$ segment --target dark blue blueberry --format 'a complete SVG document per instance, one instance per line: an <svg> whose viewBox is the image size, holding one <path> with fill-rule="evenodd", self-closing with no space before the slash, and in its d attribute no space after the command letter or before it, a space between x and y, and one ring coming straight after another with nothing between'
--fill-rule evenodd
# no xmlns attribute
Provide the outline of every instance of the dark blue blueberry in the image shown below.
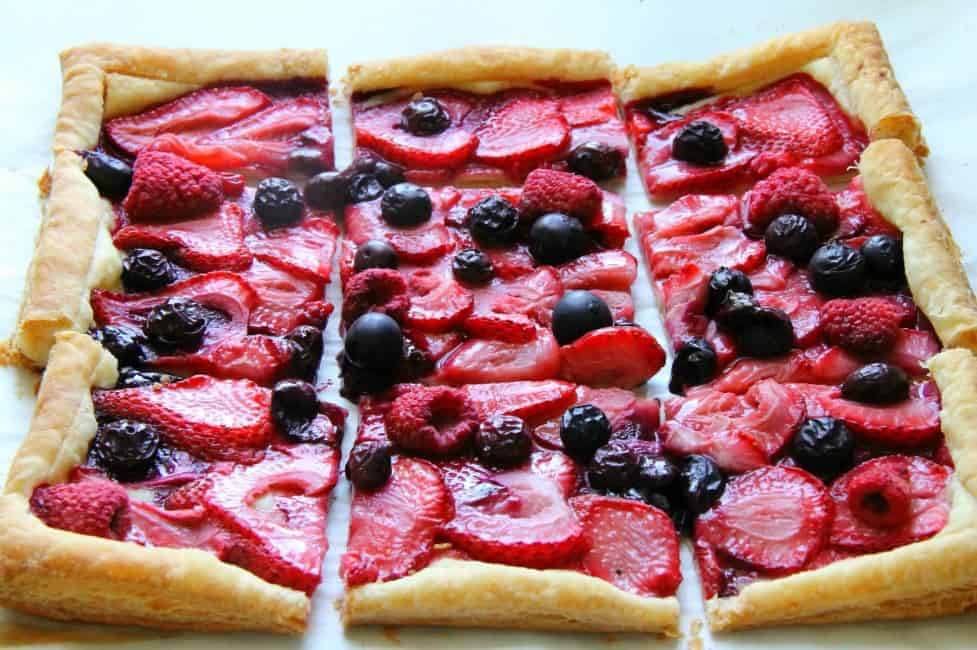
<svg viewBox="0 0 977 650"><path fill-rule="evenodd" d="M557 340L562 346L571 343L587 333L599 328L612 326L613 322L612 314L607 304L595 294L585 290L573 290L565 293L553 309L552 318L552 329Z"/></svg>
<svg viewBox="0 0 977 650"><path fill-rule="evenodd" d="M542 264L557 265L576 259L585 254L591 246L592 242L578 219L561 213L549 213L538 218L533 224L530 230L530 251L535 259Z"/></svg>
<svg viewBox="0 0 977 650"><path fill-rule="evenodd" d="M402 112L401 126L412 135L425 136L434 135L444 132L451 124L451 118L444 106L434 97L423 96L409 102Z"/></svg>
<svg viewBox="0 0 977 650"><path fill-rule="evenodd" d="M132 292L153 291L164 287L172 283L176 278L176 273L172 264L164 254L157 250L138 248L130 251L123 260L121 279L126 290Z"/></svg>
<svg viewBox="0 0 977 650"><path fill-rule="evenodd" d="M381 268L394 269L398 268L399 262L397 254L391 245L385 241L381 240L372 239L357 247L353 267L355 272L359 272L371 268Z"/></svg>
<svg viewBox="0 0 977 650"><path fill-rule="evenodd" d="M504 245L515 240L518 234L519 218L518 210L508 201L497 195L491 195L477 202L468 212L466 223L474 239L479 243L486 246Z"/></svg>
<svg viewBox="0 0 977 650"><path fill-rule="evenodd" d="M292 182L283 178L272 177L264 179L258 183L255 193L253 207L254 211L264 228L269 230L293 225L299 222L302 217L304 203L298 187Z"/></svg>
<svg viewBox="0 0 977 650"><path fill-rule="evenodd" d="M396 184L385 190L381 200L381 217L390 225L403 228L417 226L429 220L432 214L432 205L430 197L426 191L417 185L405 182Z"/></svg>
<svg viewBox="0 0 977 650"><path fill-rule="evenodd" d="M611 434L611 427L610 422L602 410L592 404L582 404L571 407L563 414L560 424L560 436L564 447L570 454L582 458L592 457L596 450L607 443Z"/></svg>
<svg viewBox="0 0 977 650"><path fill-rule="evenodd" d="M98 151L85 151L80 154L85 162L85 174L94 184L102 196L111 199L120 199L126 195L131 185L133 172L131 166L123 161Z"/></svg>
<svg viewBox="0 0 977 650"><path fill-rule="evenodd" d="M702 120L696 120L684 126L674 138L672 145L672 154L674 158L696 165L712 165L720 162L727 156L728 148L723 137L722 131L712 123Z"/></svg>
<svg viewBox="0 0 977 650"><path fill-rule="evenodd" d="M848 469L852 462L855 441L852 433L844 423L832 417L821 417L806 420L794 435L790 449L790 455L801 467L819 475L835 476Z"/></svg>
<svg viewBox="0 0 977 650"><path fill-rule="evenodd" d="M396 321L388 315L375 312L370 312L357 318L346 333L344 348L346 357L352 364L362 369L375 370L391 370L400 362L403 349L403 335L400 327Z"/></svg>

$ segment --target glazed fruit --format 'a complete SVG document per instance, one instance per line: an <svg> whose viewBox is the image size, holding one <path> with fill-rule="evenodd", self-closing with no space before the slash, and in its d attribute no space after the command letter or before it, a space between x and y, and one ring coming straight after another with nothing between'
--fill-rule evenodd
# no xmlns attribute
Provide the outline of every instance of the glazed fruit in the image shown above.
<svg viewBox="0 0 977 650"><path fill-rule="evenodd" d="M336 209L342 207L346 201L349 187L348 177L340 172L327 171L316 174L305 183L303 195L305 200L310 206L321 209Z"/></svg>
<svg viewBox="0 0 977 650"><path fill-rule="evenodd" d="M151 249L136 248L127 254L122 263L122 272L121 279L126 290L133 292L157 290L171 284L176 278L174 267L165 255L159 251Z"/></svg>
<svg viewBox="0 0 977 650"><path fill-rule="evenodd" d="M430 354L413 343L408 337L404 337L402 357L399 367L400 374L406 381L417 380L429 374L434 368L434 359Z"/></svg>
<svg viewBox="0 0 977 650"><path fill-rule="evenodd" d="M147 316L143 328L145 333L153 343L167 349L193 350L199 347L203 340L207 327L207 319L201 305L193 300L177 296L169 299L151 310Z"/></svg>
<svg viewBox="0 0 977 650"><path fill-rule="evenodd" d="M301 147L290 152L287 158L287 168L292 172L304 175L312 175L323 171L328 167L327 163L323 160L322 151L315 147Z"/></svg>
<svg viewBox="0 0 977 650"><path fill-rule="evenodd" d="M754 236L762 236L771 222L781 215L790 214L799 215L808 219L816 228L820 238L826 238L837 228L839 219L839 208L834 195L825 183L816 174L801 168L791 167L776 170L766 178L758 182L749 193L746 220L748 233Z"/></svg>
<svg viewBox="0 0 977 650"><path fill-rule="evenodd" d="M296 379L286 379L276 383L272 390L271 403L271 413L274 420L286 433L309 423L318 414L319 404L314 386L308 382Z"/></svg>
<svg viewBox="0 0 977 650"><path fill-rule="evenodd" d="M905 372L899 367L883 362L877 362L865 365L851 373L842 384L841 393L845 399L870 404L891 404L903 401L909 397L910 381Z"/></svg>
<svg viewBox="0 0 977 650"><path fill-rule="evenodd" d="M604 143L590 141L582 143L574 148L567 157L566 162L571 171L599 182L616 177L624 167L624 160L620 151Z"/></svg>
<svg viewBox="0 0 977 650"><path fill-rule="evenodd" d="M419 225L428 221L432 213L432 205L430 197L426 191L420 187L411 183L398 183L385 190L381 200L381 215L388 224L397 227L405 228Z"/></svg>
<svg viewBox="0 0 977 650"><path fill-rule="evenodd" d="M191 162L179 156L164 152L146 150L138 155L134 164L132 183L122 205L129 219L140 221L154 221L184 219L215 210L220 206L223 196L223 185L220 175L208 168Z"/></svg>
<svg viewBox="0 0 977 650"><path fill-rule="evenodd" d="M419 387L407 391L396 398L385 416L384 420L389 438L398 448L420 454L439 456L456 454L469 444L479 426L477 412L463 391L445 386Z"/></svg>
<svg viewBox="0 0 977 650"><path fill-rule="evenodd" d="M520 211L524 217L530 218L550 213L559 213L578 218L583 222L589 222L600 212L603 195L598 185L594 181L576 174L546 168L535 170L528 175L523 185L520 197Z"/></svg>
<svg viewBox="0 0 977 650"><path fill-rule="evenodd" d="M425 96L412 100L402 111L402 127L411 134L419 136L435 135L444 132L451 124L451 118L447 111L437 99L429 96Z"/></svg>
<svg viewBox="0 0 977 650"><path fill-rule="evenodd" d="M467 225L476 242L488 246L503 245L514 241L518 234L519 216L517 209L508 201L498 195L491 195L481 200L468 210Z"/></svg>
<svg viewBox="0 0 977 650"><path fill-rule="evenodd" d="M97 341L117 359L120 365L138 365L146 361L150 357L150 352L147 347L148 341L146 336L140 331L130 327L118 325L106 325L91 332L91 337Z"/></svg>
<svg viewBox="0 0 977 650"><path fill-rule="evenodd" d="M315 377L323 352L323 337L321 329L308 325L302 325L291 331L286 337L292 351L289 365L290 373L297 377L309 380Z"/></svg>
<svg viewBox="0 0 977 650"><path fill-rule="evenodd" d="M636 486L639 468L639 457L632 446L623 441L611 440L606 444L600 447L594 452L587 469L587 479L591 486L599 490L608 491L623 491Z"/></svg>
<svg viewBox="0 0 977 650"><path fill-rule="evenodd" d="M542 216L534 222L530 230L530 250L534 258L542 264L558 265L579 258L590 248L591 242L580 221L576 218L560 213L551 213Z"/></svg>
<svg viewBox="0 0 977 650"><path fill-rule="evenodd" d="M552 318L552 327L554 335L561 345L570 344L589 332L600 328L612 326L613 322L612 314L607 304L598 296L590 291L580 290L573 290L565 293L553 309Z"/></svg>
<svg viewBox="0 0 977 650"><path fill-rule="evenodd" d="M468 248L457 253L452 260L452 272L457 280L474 285L481 285L490 281L494 275L494 268L488 255L478 249Z"/></svg>
<svg viewBox="0 0 977 650"><path fill-rule="evenodd" d="M715 315L725 300L730 292L753 295L753 287L749 277L740 270L732 270L724 266L712 273L709 280L707 300L705 310L706 315Z"/></svg>
<svg viewBox="0 0 977 650"><path fill-rule="evenodd" d="M478 456L483 462L491 466L500 467L514 467L528 459L532 450L532 441L528 432L525 421L515 415L494 415L488 420L482 421L475 435L475 449Z"/></svg>
<svg viewBox="0 0 977 650"><path fill-rule="evenodd" d="M846 244L833 242L818 248L810 260L809 267L812 282L816 290L829 295L849 295L857 293L861 290L865 280L867 267L864 257L858 250Z"/></svg>
<svg viewBox="0 0 977 650"><path fill-rule="evenodd" d="M805 217L794 214L785 214L777 217L767 226L764 237L764 241L769 253L783 257L797 263L804 263L808 261L817 249L819 244L819 238L817 230L810 220Z"/></svg>
<svg viewBox="0 0 977 650"><path fill-rule="evenodd" d="M156 455L160 441L159 435L155 428L145 423L124 419L119 419L100 425L92 444L92 450L99 464L119 476L126 476L144 471L149 467Z"/></svg>
<svg viewBox="0 0 977 650"><path fill-rule="evenodd" d="M255 193L253 208L264 228L268 230L295 225L301 220L304 206L301 194L297 186L287 179L274 177L264 179L258 183Z"/></svg>
<svg viewBox="0 0 977 650"><path fill-rule="evenodd" d="M396 321L388 315L375 312L371 312L362 315L355 320L347 332L344 345L346 358L354 365L360 368L374 370L390 370L399 362L403 347L403 335L400 327Z"/></svg>
<svg viewBox="0 0 977 650"><path fill-rule="evenodd" d="M116 384L116 388L131 388L145 386L151 386L155 384L164 384L179 380L179 377L166 373L142 370L130 367L122 367L119 371L119 375Z"/></svg>
<svg viewBox="0 0 977 650"><path fill-rule="evenodd" d="M720 162L726 157L728 150L721 130L712 123L698 119L686 125L675 137L672 144L672 154L674 158L696 165L712 165Z"/></svg>
<svg viewBox="0 0 977 650"><path fill-rule="evenodd" d="M650 491L657 492L669 488L676 483L680 475L679 467L665 456L647 455L642 455L639 460L636 479L639 486Z"/></svg>
<svg viewBox="0 0 977 650"><path fill-rule="evenodd" d="M346 182L346 202L354 204L362 202L371 201L379 197L384 193L385 187L380 181L375 173L371 171L369 172L352 173L348 178Z"/></svg>
<svg viewBox="0 0 977 650"><path fill-rule="evenodd" d="M904 308L885 297L868 297L852 299L833 299L824 304L821 309L821 321L823 334L828 342L856 353L864 354L883 353L894 347L900 335L900 325L905 313Z"/></svg>
<svg viewBox="0 0 977 650"><path fill-rule="evenodd" d="M582 458L589 458L602 446L609 441L611 433L611 424L604 412L599 408L591 404L580 404L570 408L562 415L560 423L560 437L564 447L569 453Z"/></svg>
<svg viewBox="0 0 977 650"><path fill-rule="evenodd" d="M791 442L790 455L801 467L821 476L834 476L844 471L851 465L854 449L854 436L844 423L832 417L820 417L806 420L795 434Z"/></svg>
<svg viewBox="0 0 977 650"><path fill-rule="evenodd" d="M794 345L794 330L790 319L784 311L775 308L759 307L753 313L751 317L744 327L737 329L734 333L738 351L745 356L765 358L778 356L788 353Z"/></svg>
<svg viewBox="0 0 977 650"><path fill-rule="evenodd" d="M893 528L906 523L912 515L912 486L910 485L908 472L895 471L878 463L865 463L854 470L848 477L847 492L847 503L853 515L863 523L875 528Z"/></svg>
<svg viewBox="0 0 977 650"><path fill-rule="evenodd" d="M757 300L752 294L735 291L727 291L715 314L715 319L721 327L734 332L746 327L755 319L760 306Z"/></svg>
<svg viewBox="0 0 977 650"><path fill-rule="evenodd" d="M359 490L371 491L382 487L389 479L391 472L391 449L389 444L381 441L364 441L356 444L351 451L345 467L346 478Z"/></svg>
<svg viewBox="0 0 977 650"><path fill-rule="evenodd" d="M725 488L725 479L719 468L707 455L692 454L687 458L681 470L680 477L683 498L685 507L692 513L702 513L709 509L722 494Z"/></svg>
<svg viewBox="0 0 977 650"><path fill-rule="evenodd" d="M860 249L866 264L868 275L874 279L885 282L892 283L901 282L904 278L905 271L901 239L888 235L875 235L866 240Z"/></svg>
<svg viewBox="0 0 977 650"><path fill-rule="evenodd" d="M399 264L397 253L390 244L383 240L371 239L357 247L353 266L354 272L358 273L367 269L376 268L397 269Z"/></svg>
<svg viewBox="0 0 977 650"><path fill-rule="evenodd" d="M108 155L102 152L89 150L80 153L85 163L85 174L94 184L102 196L111 199L119 199L125 196L131 186L133 175L133 171L130 165L121 160Z"/></svg>
<svg viewBox="0 0 977 650"><path fill-rule="evenodd" d="M685 340L676 352L672 365L669 389L674 394L684 394L685 387L700 385L712 380L715 376L718 369L717 357L713 346L707 341L701 338L692 337Z"/></svg>

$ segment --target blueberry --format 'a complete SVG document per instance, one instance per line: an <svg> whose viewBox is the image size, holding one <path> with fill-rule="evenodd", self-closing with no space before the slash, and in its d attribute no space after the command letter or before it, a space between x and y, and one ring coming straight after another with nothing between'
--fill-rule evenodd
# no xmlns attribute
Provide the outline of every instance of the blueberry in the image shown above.
<svg viewBox="0 0 977 650"><path fill-rule="evenodd" d="M150 291L162 288L172 283L176 278L176 273L173 266L166 256L157 250L137 248L130 251L123 260L121 279L126 290L132 292Z"/></svg>
<svg viewBox="0 0 977 650"><path fill-rule="evenodd" d="M404 182L405 178L404 168L398 165L382 160L376 160L373 166L373 173L381 185L385 188Z"/></svg>
<svg viewBox="0 0 977 650"><path fill-rule="evenodd" d="M604 181L615 177L623 171L624 165L624 158L621 151L604 143L589 141L579 145L570 152L566 160L568 166L571 171L596 181Z"/></svg>
<svg viewBox="0 0 977 650"><path fill-rule="evenodd" d="M356 173L349 176L346 182L346 202L353 204L362 202L371 201L381 196L384 192L385 188L374 173Z"/></svg>
<svg viewBox="0 0 977 650"><path fill-rule="evenodd" d="M91 331L91 337L97 341L117 359L120 365L138 365L147 361L151 354L147 346L148 341L145 335L137 329L131 327L114 325L108 325Z"/></svg>
<svg viewBox="0 0 977 650"><path fill-rule="evenodd" d="M844 423L832 417L821 417L806 420L794 435L790 449L790 455L801 467L819 475L836 475L844 471L851 465L854 449L854 436Z"/></svg>
<svg viewBox="0 0 977 650"><path fill-rule="evenodd" d="M149 468L156 455L160 440L157 431L151 425L131 420L121 419L105 423L99 426L92 444L92 451L100 465L115 473L127 476Z"/></svg>
<svg viewBox="0 0 977 650"><path fill-rule="evenodd" d="M309 146L307 147L300 147L290 152L288 156L288 171L303 175L313 175L326 169L326 165L322 157L322 151L316 147Z"/></svg>
<svg viewBox="0 0 977 650"><path fill-rule="evenodd" d="M595 451L588 465L587 474L588 481L591 486L599 490L620 491L634 487L637 481L639 469L639 458L632 447L623 441L610 441Z"/></svg>
<svg viewBox="0 0 977 650"><path fill-rule="evenodd" d="M508 201L496 195L492 195L483 199L470 208L467 214L467 225L473 237L478 243L488 246L502 245L510 243L516 239L519 222L518 210Z"/></svg>
<svg viewBox="0 0 977 650"><path fill-rule="evenodd" d="M283 431L289 434L308 425L316 416L319 411L319 403L314 386L308 382L296 379L286 379L277 382L273 387L271 402L271 414L273 419Z"/></svg>
<svg viewBox="0 0 977 650"><path fill-rule="evenodd" d="M130 367L122 367L119 371L116 388L132 388L150 386L161 384L165 384L181 380L177 376L165 373L141 370Z"/></svg>
<svg viewBox="0 0 977 650"><path fill-rule="evenodd" d="M667 514L671 515L673 507L669 498L665 494L645 491L643 494L645 503L661 510Z"/></svg>
<svg viewBox="0 0 977 650"><path fill-rule="evenodd" d="M592 404L581 404L570 408L561 416L560 429L560 436L565 449L573 455L584 458L592 456L596 450L608 442L611 432L610 422L602 410Z"/></svg>
<svg viewBox="0 0 977 650"><path fill-rule="evenodd" d="M181 297L173 297L152 309L147 316L142 329L153 343L168 349L195 350L202 343L207 327L207 320L202 306L195 301Z"/></svg>
<svg viewBox="0 0 977 650"><path fill-rule="evenodd" d="M92 182L102 196L111 199L119 199L125 196L131 186L133 171L130 165L123 161L98 151L83 151L81 156L85 162L85 174Z"/></svg>
<svg viewBox="0 0 977 650"><path fill-rule="evenodd" d="M737 350L742 355L763 358L780 356L789 352L794 344L794 331L790 319L784 311L774 308L758 307L748 324L734 332Z"/></svg>
<svg viewBox="0 0 977 650"><path fill-rule="evenodd" d="M684 126L674 138L672 144L672 154L674 158L696 165L711 165L721 162L728 153L728 148L724 140L722 132L718 127L709 122L701 120L696 120Z"/></svg>
<svg viewBox="0 0 977 650"><path fill-rule="evenodd" d="M358 489L368 491L380 488L388 481L391 473L391 449L389 444L379 441L358 442L351 451L345 467L346 478Z"/></svg>
<svg viewBox="0 0 977 650"><path fill-rule="evenodd" d="M829 295L851 295L859 292L864 284L867 268L864 256L856 249L848 245L836 242L832 242L818 248L810 260L809 267L814 288Z"/></svg>
<svg viewBox="0 0 977 650"><path fill-rule="evenodd" d="M301 220L303 209L303 200L298 188L293 182L283 178L272 177L264 179L258 183L255 193L253 208L257 216L265 229L272 229L294 225Z"/></svg>
<svg viewBox="0 0 977 650"><path fill-rule="evenodd" d="M381 268L394 269L398 268L399 262L397 254L391 245L385 241L372 239L357 247L353 268L355 273L372 268Z"/></svg>
<svg viewBox="0 0 977 650"><path fill-rule="evenodd" d="M868 274L873 278L884 282L897 283L904 280L904 263L901 239L886 235L875 235L866 240L860 249L865 261Z"/></svg>
<svg viewBox="0 0 977 650"><path fill-rule="evenodd" d="M530 251L535 259L542 264L557 265L576 259L586 253L592 244L579 219L560 213L549 213L538 218L533 224L530 230Z"/></svg>
<svg viewBox="0 0 977 650"><path fill-rule="evenodd" d="M395 381L395 376L391 369L382 369L375 371L371 369L357 367L350 362L344 351L340 351L337 356L341 380L340 395L354 402L364 395L373 395L381 393L389 389Z"/></svg>
<svg viewBox="0 0 977 650"><path fill-rule="evenodd" d="M318 328L308 325L300 325L286 335L286 339L291 349L291 356L289 362L289 371L291 375L308 380L314 379L318 369L324 348L322 331Z"/></svg>
<svg viewBox="0 0 977 650"><path fill-rule="evenodd" d="M754 320L760 307L759 303L752 294L735 291L728 291L725 296L714 316L718 324L724 329L734 332L745 327Z"/></svg>
<svg viewBox="0 0 977 650"><path fill-rule="evenodd" d="M313 176L307 181L304 187L304 199L312 207L322 209L337 209L342 207L346 202L349 184L346 176L339 172L331 171L324 171Z"/></svg>
<svg viewBox="0 0 977 650"><path fill-rule="evenodd" d="M398 377L403 381L414 381L426 376L434 370L435 361L430 353L414 344L406 335L403 339L402 358L399 367Z"/></svg>
<svg viewBox="0 0 977 650"><path fill-rule="evenodd" d="M419 186L409 183L398 183L385 190L381 200L381 216L389 224L396 227L411 227L419 225L429 220L432 214L432 205L430 197L426 191Z"/></svg>
<svg viewBox="0 0 977 650"><path fill-rule="evenodd" d="M910 382L906 373L898 367L884 362L877 362L865 365L849 374L842 385L841 390L842 397L859 402L873 404L890 404L902 401L908 398L909 394Z"/></svg>
<svg viewBox="0 0 977 650"><path fill-rule="evenodd" d="M666 489L673 485L679 477L680 471L677 465L664 456L643 455L639 461L636 479L639 486L651 491L658 491Z"/></svg>
<svg viewBox="0 0 977 650"><path fill-rule="evenodd" d="M488 255L478 249L468 248L457 253L452 260L452 270L455 277L462 282L478 285L484 284L491 280L494 274L494 267Z"/></svg>
<svg viewBox="0 0 977 650"><path fill-rule="evenodd" d="M725 479L718 467L709 457L697 454L688 456L681 471L680 477L684 504L687 510L696 515L707 511L723 493L725 486Z"/></svg>
<svg viewBox="0 0 977 650"><path fill-rule="evenodd" d="M554 308L552 314L552 329L557 340L562 346L571 343L589 332L599 328L612 326L613 322L612 314L607 304L595 294L584 290L572 290L566 292Z"/></svg>
<svg viewBox="0 0 977 650"><path fill-rule="evenodd" d="M400 327L396 321L388 315L376 312L371 312L361 316L355 320L347 332L344 345L346 358L354 365L362 369L377 370L390 370L399 363L403 348L403 335Z"/></svg>
<svg viewBox="0 0 977 650"><path fill-rule="evenodd" d="M706 302L705 313L710 316L715 315L726 298L729 292L738 292L744 294L753 294L753 286L748 276L740 270L731 270L724 265L712 273L708 284L707 304Z"/></svg>
<svg viewBox="0 0 977 650"><path fill-rule="evenodd" d="M435 98L424 96L413 100L402 110L401 127L413 135L422 136L435 135L444 132L451 124L451 118L444 106Z"/></svg>
<svg viewBox="0 0 977 650"><path fill-rule="evenodd" d="M813 223L805 217L794 214L785 214L779 216L768 225L765 232L764 240L768 252L785 258L797 263L806 263L818 248L819 238L817 230Z"/></svg>
<svg viewBox="0 0 977 650"><path fill-rule="evenodd" d="M521 418L511 415L496 415L482 422L475 436L475 447L478 457L486 464L497 467L511 467L520 464L529 458L532 448L532 440L528 432L526 424Z"/></svg>
<svg viewBox="0 0 977 650"><path fill-rule="evenodd" d="M684 341L677 351L671 367L671 375L668 389L675 394L683 394L686 386L693 386L700 385L712 380L715 376L718 369L717 359L715 351L710 343L704 339L691 337Z"/></svg>

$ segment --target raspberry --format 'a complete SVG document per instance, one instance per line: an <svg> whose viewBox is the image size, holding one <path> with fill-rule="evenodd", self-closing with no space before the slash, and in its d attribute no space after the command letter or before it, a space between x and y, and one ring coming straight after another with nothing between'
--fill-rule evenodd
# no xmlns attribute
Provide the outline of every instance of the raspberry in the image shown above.
<svg viewBox="0 0 977 650"><path fill-rule="evenodd" d="M406 281L395 269L371 268L356 274L348 281L345 289L342 307L342 322L348 326L360 316L369 311L375 311L387 314L399 322L403 322L410 305Z"/></svg>
<svg viewBox="0 0 977 650"><path fill-rule="evenodd" d="M872 353L881 352L891 348L895 343L899 333L899 324L903 317L903 311L900 306L885 298L859 298L855 299L833 299L824 304L821 310L822 329L828 342L854 352L863 353Z"/></svg>
<svg viewBox="0 0 977 650"><path fill-rule="evenodd" d="M823 238L829 235L837 228L839 220L839 211L834 195L823 181L814 173L798 168L784 168L776 171L756 184L748 195L746 217L748 234L759 237L763 235L768 225L777 217L784 214L800 214L813 222L819 234Z"/></svg>
<svg viewBox="0 0 977 650"><path fill-rule="evenodd" d="M191 162L173 154L147 150L137 156L133 169L133 182L123 202L127 215L134 220L155 220L182 219L218 208L223 198L223 181L220 175L205 167Z"/></svg>
<svg viewBox="0 0 977 650"><path fill-rule="evenodd" d="M419 387L403 394L395 399L385 417L385 421L388 437L402 449L424 454L447 455L457 452L471 439L478 427L477 413L464 392L454 388L440 386L436 387Z"/></svg>
<svg viewBox="0 0 977 650"><path fill-rule="evenodd" d="M73 483L37 487L32 495L30 502L33 513L46 524L51 527L78 533L120 540L124 538L130 527L128 494L123 487L108 480L99 479Z"/></svg>
<svg viewBox="0 0 977 650"><path fill-rule="evenodd" d="M847 503L854 515L864 523L877 528L888 528L901 525L911 517L911 487L907 470L900 472L876 463L866 463L851 473L848 485Z"/></svg>
<svg viewBox="0 0 977 650"><path fill-rule="evenodd" d="M579 218L585 223L601 212L602 194L598 185L591 180L575 174L547 169L537 169L529 174L523 186L520 202L521 211L527 215L534 216L556 212Z"/></svg>

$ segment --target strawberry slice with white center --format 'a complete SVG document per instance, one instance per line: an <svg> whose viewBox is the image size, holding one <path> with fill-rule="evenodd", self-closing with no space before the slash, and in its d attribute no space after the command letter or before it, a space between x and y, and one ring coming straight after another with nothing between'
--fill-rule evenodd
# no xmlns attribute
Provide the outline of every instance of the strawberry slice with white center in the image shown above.
<svg viewBox="0 0 977 650"><path fill-rule="evenodd" d="M373 492L357 491L352 500L351 517L347 549L340 562L340 574L347 586L397 579L423 567L430 557L438 530L450 518L452 511L452 495L445 486L441 473L435 465L420 459L401 457L392 462L391 475L384 486Z"/></svg>
<svg viewBox="0 0 977 650"><path fill-rule="evenodd" d="M563 291L562 284L553 267L543 266L534 272L511 281L495 284L487 288L476 290L476 311L482 313L486 311L527 316L543 326L549 326L552 318L552 311L562 295Z"/></svg>
<svg viewBox="0 0 977 650"><path fill-rule="evenodd" d="M790 571L799 569L818 553L825 543L831 523L833 504L821 481L803 470L776 466L761 468L734 478L727 485L723 494L715 505L696 520L695 541L708 544L724 554L763 570L776 571Z"/></svg>
<svg viewBox="0 0 977 650"><path fill-rule="evenodd" d="M176 260L194 271L239 270L246 269L253 259L244 242L244 211L237 204L225 202L215 211L193 219L162 224L152 223L131 223L120 228L113 236L113 243L120 249L143 247L170 250Z"/></svg>
<svg viewBox="0 0 977 650"><path fill-rule="evenodd" d="M742 358L733 363L720 377L711 384L712 389L725 392L744 393L763 379L772 379L782 384L789 383L841 384L849 374L863 365L862 361L840 348L819 345L803 350L795 350L785 357L766 360L762 359Z"/></svg>
<svg viewBox="0 0 977 650"><path fill-rule="evenodd" d="M909 374L918 376L925 375L927 370L924 364L941 350L941 343L930 332L912 329L900 328L894 347L886 355L885 361L898 366Z"/></svg>
<svg viewBox="0 0 977 650"><path fill-rule="evenodd" d="M661 510L640 502L596 495L574 497L569 501L584 530L590 548L581 561L582 568L589 574L608 581L622 589L642 596L655 597L673 596L681 580L678 536L671 518Z"/></svg>
<svg viewBox="0 0 977 650"><path fill-rule="evenodd" d="M478 119L474 134L478 141L475 157L477 161L506 169L515 178L521 178L531 169L539 164L560 154L569 143L570 133L566 119L560 114L558 100L525 91L519 91L512 93L504 93L482 110L471 113L467 122L474 124L473 116Z"/></svg>
<svg viewBox="0 0 977 650"><path fill-rule="evenodd" d="M579 127L611 121L617 119L617 103L609 82L603 82L596 87L569 93L561 97L559 101L559 107L569 125L573 127Z"/></svg>
<svg viewBox="0 0 977 650"><path fill-rule="evenodd" d="M566 454L555 450L535 449L532 453L529 460L529 469L536 475L549 479L558 487L565 498L569 498L576 490L580 478L577 464Z"/></svg>
<svg viewBox="0 0 977 650"><path fill-rule="evenodd" d="M251 314L249 324L250 330L278 335L285 335L299 325L309 325L322 328L333 308L331 304L320 299L324 297L323 284L303 278L256 260L242 276L257 293L258 302Z"/></svg>
<svg viewBox="0 0 977 650"><path fill-rule="evenodd" d="M437 381L450 384L460 384L548 379L560 374L560 348L555 338L549 330L537 327L535 339L527 343L509 343L495 340L471 339L462 344L438 363Z"/></svg>
<svg viewBox="0 0 977 650"><path fill-rule="evenodd" d="M379 199L347 206L345 213L346 237L358 246L372 239L387 241L396 252L401 263L426 264L441 258L456 247L444 222L445 218L441 201L442 192L428 191L432 201L432 216L422 224L411 227L397 227L387 224L382 217Z"/></svg>
<svg viewBox="0 0 977 650"><path fill-rule="evenodd" d="M625 388L632 388L645 382L660 370L666 359L666 353L651 334L639 327L627 326L612 326L591 331L575 341L560 348L561 362L560 374L562 378L578 383L596 386L615 386Z"/></svg>
<svg viewBox="0 0 977 650"><path fill-rule="evenodd" d="M639 235L643 239L651 234L658 239L702 233L716 226L735 226L741 224L740 209L740 201L734 195L713 195L691 194L682 197L661 210L643 213L635 215L635 222Z"/></svg>
<svg viewBox="0 0 977 650"><path fill-rule="evenodd" d="M762 242L751 240L745 236L740 228L728 226L717 226L700 234L688 235L680 235L668 238L655 238L648 247L648 262L655 278L659 279L681 271L684 267L693 264L710 273L721 266L748 272L762 264L766 256L765 247Z"/></svg>
<svg viewBox="0 0 977 650"><path fill-rule="evenodd" d="M892 455L868 460L834 481L830 489L830 494L835 503L835 515L830 534L831 545L858 552L872 552L885 550L929 538L943 529L949 518L950 505L947 495L947 489L952 469L917 456ZM908 479L910 502L910 514L906 521L895 526L877 527L868 524L853 513L848 500L848 490L853 476L870 468L891 475L903 475Z"/></svg>
<svg viewBox="0 0 977 650"><path fill-rule="evenodd" d="M622 250L611 249L588 254L560 266L558 270L564 289L589 289L628 290L637 275L637 260L629 253Z"/></svg>
<svg viewBox="0 0 977 650"><path fill-rule="evenodd" d="M409 286L411 293L410 305L407 316L407 323L418 330L433 333L441 333L447 331L464 322L474 309L474 298L471 292L448 276L426 269L420 269L410 273Z"/></svg>
<svg viewBox="0 0 977 650"><path fill-rule="evenodd" d="M328 283L339 232L338 226L329 218L307 216L296 226L268 231L258 228L246 236L245 241L248 248L257 259L304 278L322 283Z"/></svg>
<svg viewBox="0 0 977 650"><path fill-rule="evenodd" d="M795 275L795 266L790 262L782 258L774 256L767 256L764 265L758 268L750 274L751 283L755 291L763 291L774 292L783 290L788 285L788 279Z"/></svg>
<svg viewBox="0 0 977 650"><path fill-rule="evenodd" d="M562 412L576 402L576 387L566 382L555 380L547 381L526 381L474 384L463 388L475 408L487 418L491 415L501 414L512 415L528 419Z"/></svg>
<svg viewBox="0 0 977 650"><path fill-rule="evenodd" d="M179 374L191 374L202 373L226 378L249 379L264 385L270 385L282 377L294 351L286 339L263 335L249 335L247 336L223 339L204 352L188 355L160 356L151 363L156 367Z"/></svg>

